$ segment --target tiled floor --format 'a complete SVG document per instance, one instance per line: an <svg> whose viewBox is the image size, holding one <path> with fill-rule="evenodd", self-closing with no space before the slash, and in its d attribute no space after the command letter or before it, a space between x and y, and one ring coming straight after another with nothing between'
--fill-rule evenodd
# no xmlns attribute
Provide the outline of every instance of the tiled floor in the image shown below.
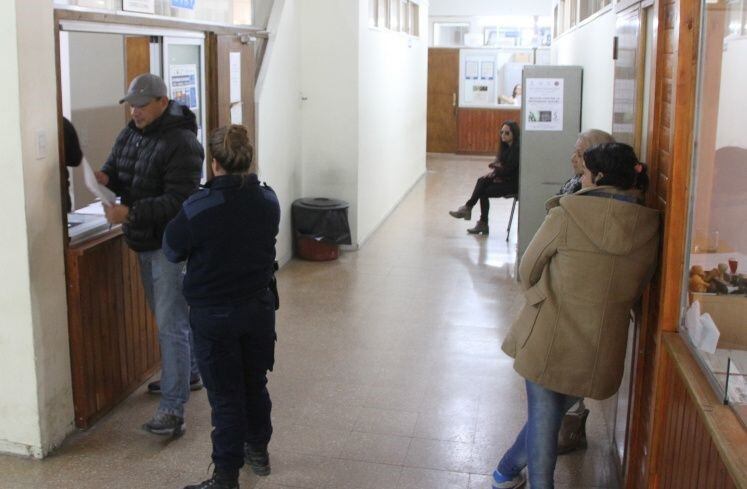
<svg viewBox="0 0 747 489"><path fill-rule="evenodd" d="M525 398L521 378L512 371L510 359L500 351L500 341L522 303L514 277L515 223L509 244L505 242L505 228L511 201L494 198L491 216L492 233L488 238L466 235L469 223L449 217L447 211L464 203L475 178L486 171L486 159L430 156L428 173L363 248L330 263L290 262L279 274L282 305L278 318L277 364L269 384L274 403L275 434L270 447L274 473L262 481L243 470L241 488L272 489L490 489L490 474L499 456L510 444L525 419ZM194 393L188 405L186 436L170 442L144 433L138 428L152 413L158 400L141 389L88 432L72 436L58 452L42 462L0 456L0 488L178 488L203 480L208 473L210 446L209 408L204 391ZM589 449L560 458L556 474L559 489L613 488L615 476L607 455L608 439L598 404L590 401Z"/></svg>

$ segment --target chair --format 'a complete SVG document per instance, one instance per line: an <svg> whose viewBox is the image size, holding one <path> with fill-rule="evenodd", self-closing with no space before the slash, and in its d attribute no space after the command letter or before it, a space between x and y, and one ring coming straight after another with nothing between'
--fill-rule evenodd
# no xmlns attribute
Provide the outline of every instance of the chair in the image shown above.
<svg viewBox="0 0 747 489"><path fill-rule="evenodd" d="M510 232L516 206L518 201L518 194L510 194L503 197L509 199L513 199L512 207L508 223L507 229L506 242L509 242Z"/></svg>

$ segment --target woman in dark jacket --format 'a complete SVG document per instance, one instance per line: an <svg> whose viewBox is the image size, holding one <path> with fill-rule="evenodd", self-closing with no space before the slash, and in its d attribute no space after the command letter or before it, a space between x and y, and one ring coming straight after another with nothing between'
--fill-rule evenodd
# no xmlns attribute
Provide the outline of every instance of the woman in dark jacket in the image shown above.
<svg viewBox="0 0 747 489"><path fill-rule="evenodd" d="M266 387L268 370L272 370L274 363L276 297L272 289L276 240L280 216L278 200L273 190L259 182L256 174L248 173L253 155L246 128L233 125L218 129L211 135L209 143L214 178L202 189L188 199L177 216L167 225L163 245L164 253L173 263L188 259L183 291L190 308L190 323L194 338L195 354L212 409L212 432L214 473L212 478L188 489L238 489L238 474L245 461L257 475L269 475L270 469L267 447L272 433L270 414L272 404Z"/></svg>
<svg viewBox="0 0 747 489"><path fill-rule="evenodd" d="M467 220L471 219L472 207L480 200L481 215L475 227L467 230L472 234L489 234L488 217L490 204L488 198L515 195L518 191L520 144L520 130L518 124L512 121L507 121L502 124L500 131L500 143L498 155L494 161L488 164L492 171L488 174L478 179L471 197L465 204L455 211L450 211L449 214L453 217Z"/></svg>

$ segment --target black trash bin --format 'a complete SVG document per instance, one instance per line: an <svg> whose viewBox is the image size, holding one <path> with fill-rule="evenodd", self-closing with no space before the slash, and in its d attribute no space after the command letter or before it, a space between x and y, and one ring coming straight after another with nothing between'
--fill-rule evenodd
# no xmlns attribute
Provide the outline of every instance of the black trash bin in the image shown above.
<svg viewBox="0 0 747 489"><path fill-rule="evenodd" d="M301 198L292 203L292 221L296 254L302 258L314 261L325 261L337 259L339 255L339 244L351 244L351 236L347 212L350 204L340 199L322 198Z"/></svg>

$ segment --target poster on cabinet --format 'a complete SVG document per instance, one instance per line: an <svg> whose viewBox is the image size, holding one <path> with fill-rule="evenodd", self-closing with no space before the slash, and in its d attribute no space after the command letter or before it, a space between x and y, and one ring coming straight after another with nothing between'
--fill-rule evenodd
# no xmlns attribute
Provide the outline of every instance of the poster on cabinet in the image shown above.
<svg viewBox="0 0 747 489"><path fill-rule="evenodd" d="M563 131L564 80L560 78L526 78L526 92L524 96L526 117L525 126L525 131Z"/></svg>

